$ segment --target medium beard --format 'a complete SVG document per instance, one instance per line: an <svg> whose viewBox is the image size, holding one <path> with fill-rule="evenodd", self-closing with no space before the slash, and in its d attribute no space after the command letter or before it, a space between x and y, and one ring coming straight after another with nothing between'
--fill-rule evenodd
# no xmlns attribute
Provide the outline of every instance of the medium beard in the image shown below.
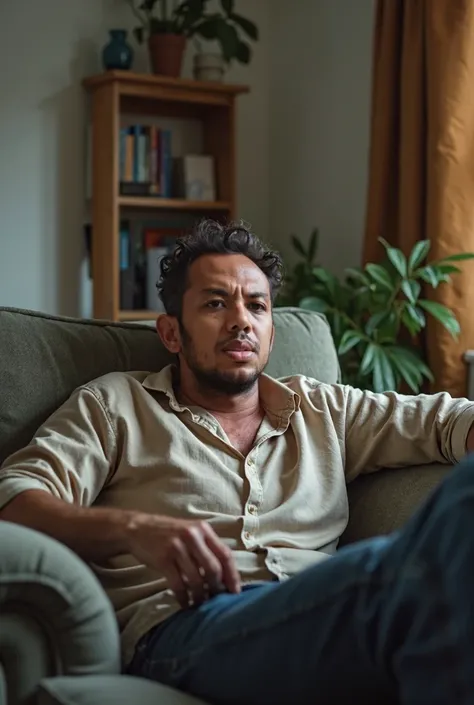
<svg viewBox="0 0 474 705"><path fill-rule="evenodd" d="M200 366L197 360L192 340L181 322L179 322L181 336L183 349L182 353L190 370L192 371L200 387L202 392L211 391L226 395L234 396L244 394L252 389L255 385L266 366L268 359L247 378L240 380L233 377L232 373L222 372L218 370L206 369Z"/></svg>

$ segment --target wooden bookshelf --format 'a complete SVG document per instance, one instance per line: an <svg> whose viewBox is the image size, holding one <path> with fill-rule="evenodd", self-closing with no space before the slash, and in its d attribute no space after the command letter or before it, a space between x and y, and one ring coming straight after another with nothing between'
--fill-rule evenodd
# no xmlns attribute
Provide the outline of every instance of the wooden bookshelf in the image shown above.
<svg viewBox="0 0 474 705"><path fill-rule="evenodd" d="M122 71L109 71L102 74L86 78L82 84L90 95L90 118L92 130L92 238L93 314L96 318L115 320L148 320L157 316L156 312L140 310L120 310L119 229L121 220L133 211L196 214L196 219L208 216L234 218L236 198L236 98L249 90L247 86L203 82ZM182 199L141 196L124 196L119 193L119 138L122 115L135 115L142 116L199 120L202 126L202 152L214 157L217 200L212 202L188 201Z"/></svg>

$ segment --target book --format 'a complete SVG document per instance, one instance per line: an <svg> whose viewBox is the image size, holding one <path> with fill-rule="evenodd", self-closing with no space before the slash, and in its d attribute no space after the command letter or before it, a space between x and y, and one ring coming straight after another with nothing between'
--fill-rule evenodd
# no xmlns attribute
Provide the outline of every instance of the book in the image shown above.
<svg viewBox="0 0 474 705"><path fill-rule="evenodd" d="M214 171L214 160L212 156L208 155L188 155L174 160L174 190L177 195L188 200L201 201L212 201L216 200L215 178Z"/></svg>

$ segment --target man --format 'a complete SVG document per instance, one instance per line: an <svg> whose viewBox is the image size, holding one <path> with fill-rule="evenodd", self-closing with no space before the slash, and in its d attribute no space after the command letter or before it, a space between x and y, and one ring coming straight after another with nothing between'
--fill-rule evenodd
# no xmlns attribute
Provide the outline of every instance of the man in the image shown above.
<svg viewBox="0 0 474 705"><path fill-rule="evenodd" d="M394 699L410 704L474 703L474 510L473 467L468 463L454 471L403 530L392 536L368 541L333 553L349 517L345 482L382 466L460 461L473 444L474 403L445 394L405 397L392 393L379 395L298 376L276 382L263 374L273 343L272 303L281 282L281 260L243 227L226 227L206 220L163 261L160 291L167 312L156 323L163 344L177 356L177 365L157 372L112 373L81 387L39 430L29 446L10 457L0 472L0 518L39 529L68 545L93 566L113 602L122 631L124 664L128 672L165 682L215 703L253 704L390 702Z"/></svg>

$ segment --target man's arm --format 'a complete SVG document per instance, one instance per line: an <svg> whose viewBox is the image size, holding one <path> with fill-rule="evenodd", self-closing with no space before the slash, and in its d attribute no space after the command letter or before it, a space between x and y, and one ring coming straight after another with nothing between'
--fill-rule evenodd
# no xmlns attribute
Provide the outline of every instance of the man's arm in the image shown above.
<svg viewBox="0 0 474 705"><path fill-rule="evenodd" d="M189 605L189 590L195 603L201 603L207 596L206 591L212 594L220 591L223 587L230 592L240 592L240 580L231 551L219 539L209 524L199 521L192 521L110 508L91 508L74 506L43 491L34 489L25 491L18 495L0 511L0 519L21 524L46 534L65 544L88 562L97 562L127 552L146 565L164 573L182 608Z"/></svg>
<svg viewBox="0 0 474 705"><path fill-rule="evenodd" d="M208 523L153 515L139 512L91 506L113 473L118 462L116 432L98 396L87 388L81 388L41 427L29 445L8 458L0 469L0 519L23 525L45 533L66 545L87 561L95 562L125 553L131 554L139 561L164 574L181 605L189 605L188 590L196 603L205 598L205 581L212 593L223 586L231 592L239 591L240 582L231 551L222 543Z"/></svg>
<svg viewBox="0 0 474 705"><path fill-rule="evenodd" d="M472 430L474 419L474 403L464 399L456 399L445 393L429 395L406 396L391 392L380 394L344 387L346 470L348 480L354 479L358 474L386 467L397 467L433 463L455 463L461 460L469 449L474 449L474 434Z"/></svg>

